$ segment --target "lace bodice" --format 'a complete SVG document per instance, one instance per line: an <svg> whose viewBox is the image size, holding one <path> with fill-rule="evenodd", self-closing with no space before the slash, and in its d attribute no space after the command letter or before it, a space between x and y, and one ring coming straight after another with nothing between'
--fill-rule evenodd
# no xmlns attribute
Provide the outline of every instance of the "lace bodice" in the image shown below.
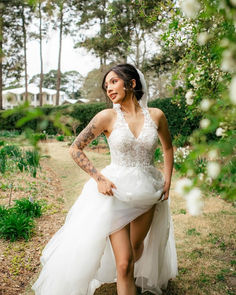
<svg viewBox="0 0 236 295"><path fill-rule="evenodd" d="M113 129L108 139L108 143L110 148L111 158L111 163L116 164L121 166L132 167L139 166L143 167L153 165L154 159L154 153L157 146L158 140L158 135L157 126L151 118L148 109L142 107L142 111L144 115L144 123L141 131L138 137L136 138L131 131L128 124L125 119L123 113L120 108L120 104L115 104L114 107L117 113L117 118L114 124Z"/></svg>

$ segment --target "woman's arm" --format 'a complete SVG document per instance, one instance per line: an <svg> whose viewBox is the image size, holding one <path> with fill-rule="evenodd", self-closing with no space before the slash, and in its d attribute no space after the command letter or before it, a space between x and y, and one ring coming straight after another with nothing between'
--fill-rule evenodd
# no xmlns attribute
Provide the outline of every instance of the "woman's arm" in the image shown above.
<svg viewBox="0 0 236 295"><path fill-rule="evenodd" d="M114 184L111 182L96 169L87 157L83 151L83 150L89 143L107 129L106 128L107 124L109 124L109 118L107 110L106 110L97 114L90 122L85 129L82 130L73 143L70 148L69 151L71 155L74 160L79 166L82 169L86 172L92 177L94 178L98 185L98 189L101 193L109 195L113 195L112 188L116 188Z"/></svg>
<svg viewBox="0 0 236 295"><path fill-rule="evenodd" d="M157 109L156 108L155 115L155 122L157 123L158 127L158 134L160 141L162 145L164 156L164 173L165 183L163 192L164 194L164 200L168 199L171 182L171 178L173 169L173 150L170 132L169 132L167 120L164 114L161 110Z"/></svg>

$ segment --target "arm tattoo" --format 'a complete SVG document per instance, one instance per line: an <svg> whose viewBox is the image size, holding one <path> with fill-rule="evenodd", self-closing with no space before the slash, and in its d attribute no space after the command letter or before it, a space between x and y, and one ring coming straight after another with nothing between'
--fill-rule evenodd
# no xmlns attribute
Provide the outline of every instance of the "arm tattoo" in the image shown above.
<svg viewBox="0 0 236 295"><path fill-rule="evenodd" d="M87 146L95 137L94 130L95 132L96 126L96 118L94 118L88 125L78 136L73 143L70 149L71 151L71 155L75 162L86 172L96 180L101 180L102 177L96 169L89 160L83 151L83 148Z"/></svg>

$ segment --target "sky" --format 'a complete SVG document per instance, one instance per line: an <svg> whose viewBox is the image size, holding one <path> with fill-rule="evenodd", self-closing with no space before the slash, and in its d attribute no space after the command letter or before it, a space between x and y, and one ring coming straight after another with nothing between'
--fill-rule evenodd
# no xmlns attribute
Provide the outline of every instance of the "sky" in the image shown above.
<svg viewBox="0 0 236 295"><path fill-rule="evenodd" d="M64 36L62 43L62 48L61 71L63 72L67 71L74 70L78 71L82 76L86 76L88 72L95 68L99 68L99 59L93 55L82 48L78 49L73 49L73 39L69 36ZM57 69L58 57L58 44L59 46L58 38L58 34L59 33L55 32L50 35L50 39L46 41L43 41L43 55L44 73L46 73L53 69ZM34 75L40 73L40 66L39 45L39 41L31 41L27 43L27 51L28 57L27 56L28 65L28 73L30 78Z"/></svg>

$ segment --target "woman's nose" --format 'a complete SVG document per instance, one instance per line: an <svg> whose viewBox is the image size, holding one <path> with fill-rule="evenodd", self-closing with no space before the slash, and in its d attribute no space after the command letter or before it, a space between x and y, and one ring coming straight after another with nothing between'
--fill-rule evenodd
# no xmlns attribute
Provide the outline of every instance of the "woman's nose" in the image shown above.
<svg viewBox="0 0 236 295"><path fill-rule="evenodd" d="M108 85L107 87L107 91L108 93L112 91L112 85Z"/></svg>

